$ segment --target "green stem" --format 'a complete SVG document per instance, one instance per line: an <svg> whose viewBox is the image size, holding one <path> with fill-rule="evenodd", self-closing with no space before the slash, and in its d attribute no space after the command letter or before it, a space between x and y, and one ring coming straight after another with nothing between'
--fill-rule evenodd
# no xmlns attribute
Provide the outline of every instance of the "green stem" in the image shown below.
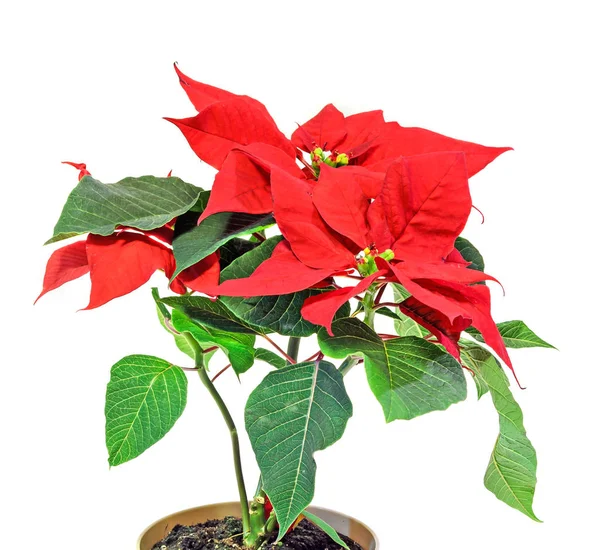
<svg viewBox="0 0 600 550"><path fill-rule="evenodd" d="M362 303L365 315L364 316L364 323L371 328L374 329L374 325L375 311L374 304L376 291L376 287L371 287L365 294Z"/></svg>
<svg viewBox="0 0 600 550"><path fill-rule="evenodd" d="M344 376L356 365L357 365L360 359L359 357L350 355L342 363L338 369L341 375Z"/></svg>
<svg viewBox="0 0 600 550"><path fill-rule="evenodd" d="M241 460L238 432L232 417L224 402L213 383L212 383L204 365L204 361L203 350L193 336L188 332L183 332L184 337L194 352L195 356L195 362L200 379L216 403L225 421L230 433L237 484L242 512L242 518L244 533L248 532L250 528L250 516L247 493L244 482Z"/></svg>
<svg viewBox="0 0 600 550"><path fill-rule="evenodd" d="M289 338L287 350L287 355L297 362L299 350L301 338L293 336Z"/></svg>

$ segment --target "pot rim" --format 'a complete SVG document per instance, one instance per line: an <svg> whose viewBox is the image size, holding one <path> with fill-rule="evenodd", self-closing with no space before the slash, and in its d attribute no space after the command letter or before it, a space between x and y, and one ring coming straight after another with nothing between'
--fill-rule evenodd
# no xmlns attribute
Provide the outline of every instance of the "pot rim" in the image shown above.
<svg viewBox="0 0 600 550"><path fill-rule="evenodd" d="M142 540L146 533L156 525L167 520L173 516L184 513L193 511L193 510L215 506L227 506L240 505L239 501L229 501L225 502L220 502L184 509L164 516L148 525L142 532L138 538L136 549L141 547ZM376 548L380 547L379 539L373 529L372 529L363 522L350 515L325 507L311 505L306 508L317 516L319 512L324 512L341 516L359 525L369 532L369 533L373 538Z"/></svg>

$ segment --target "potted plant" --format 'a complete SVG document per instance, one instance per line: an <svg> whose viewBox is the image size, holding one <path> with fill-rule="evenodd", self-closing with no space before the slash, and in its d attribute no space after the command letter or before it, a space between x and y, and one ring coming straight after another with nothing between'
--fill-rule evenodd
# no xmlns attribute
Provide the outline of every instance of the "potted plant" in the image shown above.
<svg viewBox="0 0 600 550"><path fill-rule="evenodd" d="M189 119L168 119L180 129L197 156L218 170L210 191L171 177L130 177L109 185L93 179L85 164L68 163L80 169L78 184L69 196L48 244L85 236L54 251L48 262L40 296L88 273L92 282L88 309L96 308L145 284L157 269L165 273L171 293L152 289L159 321L187 357L180 366L156 357L132 354L113 365L106 395L106 442L112 467L131 460L165 436L185 409L188 373L199 376L230 430L239 502L191 510L160 521L144 533L139 548L241 548L249 550L284 548L378 548L375 536L361 523L322 509L307 510L313 497L316 474L314 454L340 440L354 407L344 385L344 375L360 364L388 422L409 419L447 407L467 398L467 376L474 380L478 398L489 392L499 415L500 429L484 479L485 486L501 500L537 521L532 506L536 480L536 453L525 432L521 410L512 396L502 363L513 371L507 348L550 347L521 321L493 322L488 285L499 282L485 272L482 254L461 235L472 209L468 179L509 148L488 147L385 121L381 110L346 116L330 104L286 138L260 101L193 81L175 67L180 82L198 113ZM237 427L218 389L218 377L229 368L240 378L258 360L274 367L252 393L245 408L245 426L262 474L255 492L249 495L243 476ZM319 347L299 355L300 340L316 334ZM214 357L225 356L228 364L215 373L208 370ZM289 339L285 352L280 336Z"/></svg>

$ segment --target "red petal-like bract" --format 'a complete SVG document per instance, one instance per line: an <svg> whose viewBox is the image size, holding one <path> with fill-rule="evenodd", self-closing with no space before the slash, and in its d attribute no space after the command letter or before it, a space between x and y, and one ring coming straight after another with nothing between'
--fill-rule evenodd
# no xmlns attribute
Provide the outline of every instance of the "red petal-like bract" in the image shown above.
<svg viewBox="0 0 600 550"><path fill-rule="evenodd" d="M297 259L292 251L288 242L282 241L275 248L271 257L263 262L249 277L240 279L232 279L224 282L213 289L207 289L206 293L214 295L249 297L254 296L282 295L300 291L317 285L322 281L332 275L336 271L331 269L312 269Z"/></svg>
<svg viewBox="0 0 600 550"><path fill-rule="evenodd" d="M361 157L358 163L362 165L362 156L374 145L384 129L386 124L381 110L377 110L360 113L346 117L345 124L347 134L346 137L337 147L340 152L349 154L352 158ZM383 172L386 170L378 170Z"/></svg>
<svg viewBox="0 0 600 550"><path fill-rule="evenodd" d="M360 160L360 164L376 171L386 171L391 164L400 156L410 156L436 152L463 152L466 157L467 171L469 177L473 176L501 154L513 148L507 147L488 147L473 143L452 138L421 128L405 128L394 122L388 122L376 143Z"/></svg>
<svg viewBox="0 0 600 550"><path fill-rule="evenodd" d="M210 289L215 287L219 282L220 273L219 254L215 252L205 258L199 262L181 272L171 285L171 289L181 294L185 293L189 289L194 291L203 293ZM167 277L171 277L175 269L175 262L173 258L172 264L172 268L165 272ZM179 286L177 290L173 285L177 283Z"/></svg>
<svg viewBox="0 0 600 550"><path fill-rule="evenodd" d="M450 282L420 280L418 285L456 304L464 312L463 316L471 318L473 326L480 331L485 341L512 370L512 364L503 340L491 315L490 291L488 287L484 285L468 286Z"/></svg>
<svg viewBox="0 0 600 550"><path fill-rule="evenodd" d="M144 235L123 232L109 236L103 236L89 235L87 241L87 255L90 268L90 276L92 284L90 301L86 309L92 309L105 304L111 300L129 293L146 283L155 271L160 269L166 271L170 266L172 255L171 250Z"/></svg>
<svg viewBox="0 0 600 550"><path fill-rule="evenodd" d="M301 309L302 317L312 323L318 325L326 327L329 334L333 336L331 327L335 314L340 307L350 299L367 290L372 283L379 277L385 275L386 270L381 270L361 280L356 286L352 286L339 289L313 296L306 299Z"/></svg>
<svg viewBox="0 0 600 550"><path fill-rule="evenodd" d="M43 282L43 288L36 301L40 299L44 294L61 286L67 282L78 278L90 271L86 251L86 241L77 241L77 242L67 245L55 251L50 257L47 264Z"/></svg>
<svg viewBox="0 0 600 550"><path fill-rule="evenodd" d="M61 163L69 165L79 170L80 171L78 176L79 182L83 177L87 176L91 176L91 174L87 169L87 167L85 163L76 163L68 161L64 161Z"/></svg>
<svg viewBox="0 0 600 550"><path fill-rule="evenodd" d="M438 311L427 306L412 296L400 303L399 309L405 314L434 335L450 354L459 360L460 354L458 346L458 342L461 332L470 326L473 321L469 318L465 318L461 316L456 317L452 322L444 315Z"/></svg>
<svg viewBox="0 0 600 550"><path fill-rule="evenodd" d="M355 266L355 259L353 254L345 247L325 224L313 203L311 195L314 185L306 180L297 179L280 170L274 170L271 177L271 186L274 204L274 214L279 228L299 260L309 267L321 269L325 268L334 271L341 270Z"/></svg>
<svg viewBox="0 0 600 550"><path fill-rule="evenodd" d="M455 240L465 226L471 207L471 203L464 154L451 152L428 154L401 158L390 167L385 178L381 195L388 225L395 240L393 249L397 257L402 258L403 252L419 257L423 260L442 260L453 250Z"/></svg>
<svg viewBox="0 0 600 550"><path fill-rule="evenodd" d="M350 239L362 249L370 245L369 230L367 223L367 213L370 203L369 199L365 196L352 171L341 169L333 168L324 164L321 168L319 179L313 190L313 202L322 218L332 229Z"/></svg>
<svg viewBox="0 0 600 550"><path fill-rule="evenodd" d="M207 206L198 221L199 223L210 215L221 212L243 212L251 214L260 214L272 212L273 208L270 185L270 173L273 168L277 167L298 178L304 178L302 171L296 164L294 160L279 149L263 143L255 143L248 146L232 150L223 164L221 170L217 173Z"/></svg>
<svg viewBox="0 0 600 550"><path fill-rule="evenodd" d="M382 197L380 195L372 201L367 212L367 222L369 226L370 235L379 251L384 251L392 248L394 239L386 221Z"/></svg>
<svg viewBox="0 0 600 550"><path fill-rule="evenodd" d="M292 135L292 141L295 146L308 152L312 151L316 147L329 150L334 150L337 146L346 136L345 117L334 105L328 104L314 117L299 127ZM306 135L310 136L312 143L307 143Z"/></svg>

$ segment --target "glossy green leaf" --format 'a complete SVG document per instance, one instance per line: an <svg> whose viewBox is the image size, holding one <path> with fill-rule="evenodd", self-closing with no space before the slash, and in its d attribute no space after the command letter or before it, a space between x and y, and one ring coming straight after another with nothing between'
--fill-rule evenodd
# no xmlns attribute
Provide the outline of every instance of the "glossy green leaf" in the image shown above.
<svg viewBox="0 0 600 550"><path fill-rule="evenodd" d="M175 238L173 242L173 250L177 267L173 277L175 277L185 269L195 264L217 250L223 245L234 238L261 230L273 224L274 220L271 214L258 215L242 213L232 213L224 212L212 215L203 220L199 225Z"/></svg>
<svg viewBox="0 0 600 550"><path fill-rule="evenodd" d="M202 190L175 177L165 178L157 178L149 175L137 178L126 178L114 184L104 184L87 175L78 184L69 196L54 230L53 236L46 244L58 241L78 235L89 233L106 236L112 234L117 226L133 227L142 230L149 230L161 227L178 216L186 212L195 205Z"/></svg>
<svg viewBox="0 0 600 550"><path fill-rule="evenodd" d="M462 237L458 237L455 242L455 247L460 253L464 260L472 263L468 268L484 272L485 268L485 264L482 256L478 250L474 247L470 241Z"/></svg>
<svg viewBox="0 0 600 550"><path fill-rule="evenodd" d="M220 256L219 261L222 271L226 268L234 261L248 252L259 246L260 243L242 238L234 238L229 241L219 248L219 252Z"/></svg>
<svg viewBox="0 0 600 550"><path fill-rule="evenodd" d="M132 355L122 359L112 367L110 380L107 387L105 412L106 420L106 443L109 454L109 465L115 466L135 458L159 440L170 430L185 408L187 396L187 379L181 368L156 357L141 355Z"/></svg>
<svg viewBox="0 0 600 550"><path fill-rule="evenodd" d="M222 300L213 301L208 298L200 296L177 296L160 299L162 303L167 305L184 313L194 321L206 326L213 327L222 331L250 334L256 334L257 330L236 317L222 302Z"/></svg>
<svg viewBox="0 0 600 550"><path fill-rule="evenodd" d="M272 503L280 526L279 540L283 535L313 499L316 470L313 454L331 445L341 437L352 412L352 405L345 389L342 377L333 364L323 361L294 364L269 373L249 397L246 408L245 419L246 427L261 471L264 489Z"/></svg>
<svg viewBox="0 0 600 550"><path fill-rule="evenodd" d="M536 483L537 458L535 450L526 435L521 409L510 392L507 378L496 359L491 357L477 365L479 374L489 389L494 404L499 414L500 432L492 453L484 479L485 486L501 500L536 521L540 521L533 512L532 506Z"/></svg>
<svg viewBox="0 0 600 550"><path fill-rule="evenodd" d="M239 375L251 368L254 362L254 353L255 335L251 334L227 332L213 327L201 324L193 320L182 312L176 309L173 311L171 320L174 327L179 333L189 332L202 347L211 346L216 345L226 354L236 374Z"/></svg>
<svg viewBox="0 0 600 550"><path fill-rule="evenodd" d="M259 360L265 362L278 369L286 367L289 363L284 358L277 354L269 350L262 348L257 348L255 351L255 360Z"/></svg>
<svg viewBox="0 0 600 550"><path fill-rule="evenodd" d="M401 337L384 341L371 329L361 321L355 318L345 318L334 322L332 326L334 337L330 337L325 330L320 330L318 334L319 344L324 354L336 358L343 358L351 354L362 354L365 358L365 367L369 384L374 394L381 404L387 422L398 419L410 419L435 410L446 410L450 405L466 399L466 383L462 368L455 359L437 346L418 337Z"/></svg>
<svg viewBox="0 0 600 550"><path fill-rule="evenodd" d="M316 295L331 289L314 289L278 296L251 297L246 299L239 297L221 297L221 301L238 317L251 325L261 329L264 333L273 331L286 336L307 336L316 332L318 327L302 318L301 313L301 308L304 302L308 297ZM230 264L221 274L221 282L232 279L244 278L250 276L260 264L270 257L276 245L283 239L280 235L268 239L256 248L248 252ZM349 304L345 304L340 309L338 316L349 316Z"/></svg>
<svg viewBox="0 0 600 550"><path fill-rule="evenodd" d="M539 347L557 349L550 344L546 342L536 335L523 321L515 320L498 323L497 326L507 348L522 348ZM484 342L482 335L477 329L470 327L465 331L478 341Z"/></svg>
<svg viewBox="0 0 600 550"><path fill-rule="evenodd" d="M489 389L480 372L483 364L487 361L495 361L500 366L497 359L491 352L475 343L460 339L461 359L464 365L471 371L476 387L479 400ZM499 371L504 375L507 384L509 383L504 371Z"/></svg>
<svg viewBox="0 0 600 550"><path fill-rule="evenodd" d="M318 527L330 537L333 541L344 549L349 550L348 546L346 544L340 537L336 530L326 522L322 519L306 510L303 513L306 519Z"/></svg>
<svg viewBox="0 0 600 550"><path fill-rule="evenodd" d="M157 313L161 326L172 335L178 349L184 353L192 359L195 359L195 353L186 339L183 335L174 332L174 327L170 327L167 323L170 323L171 318L171 314L164 304L161 301L157 288L152 288L152 295L156 303ZM215 351L211 351L204 354L204 364L207 366ZM204 349L210 346L200 346Z"/></svg>

